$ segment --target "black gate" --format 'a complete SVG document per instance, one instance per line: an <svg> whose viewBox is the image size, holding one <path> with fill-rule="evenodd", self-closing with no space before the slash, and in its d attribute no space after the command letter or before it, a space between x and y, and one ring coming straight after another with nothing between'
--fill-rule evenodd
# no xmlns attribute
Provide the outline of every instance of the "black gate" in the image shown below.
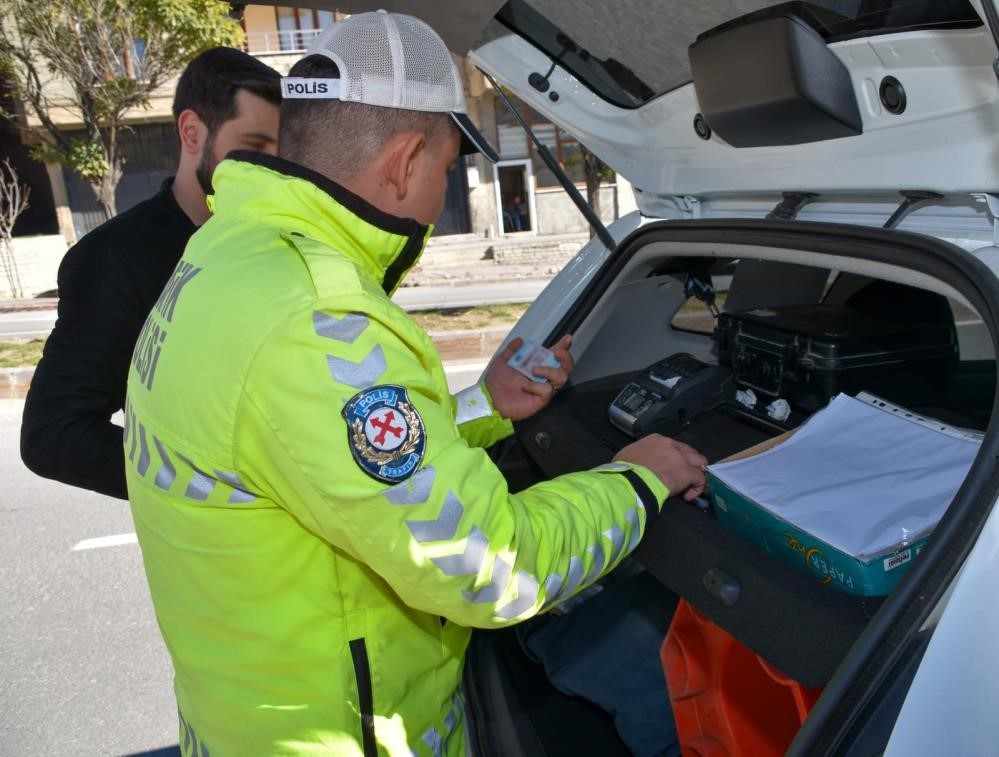
<svg viewBox="0 0 999 757"><path fill-rule="evenodd" d="M117 211L121 213L155 194L163 180L175 173L179 155L179 146L174 123L138 125L120 134L118 147L125 159L123 176L116 189ZM67 193L77 239L105 221L104 213L90 185L74 173L64 170Z"/></svg>
<svg viewBox="0 0 999 757"><path fill-rule="evenodd" d="M434 236L466 233L470 231L467 171L465 159L458 161L449 174L444 208L435 226Z"/></svg>

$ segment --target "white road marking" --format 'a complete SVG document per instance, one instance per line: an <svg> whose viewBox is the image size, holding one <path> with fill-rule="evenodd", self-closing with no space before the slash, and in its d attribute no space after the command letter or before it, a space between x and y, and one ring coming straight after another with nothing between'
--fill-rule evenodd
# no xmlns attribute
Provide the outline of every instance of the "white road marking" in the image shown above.
<svg viewBox="0 0 999 757"><path fill-rule="evenodd" d="M0 322L37 322L54 321L57 316L57 311L54 310L50 311L37 311L26 313L5 313L0 318Z"/></svg>
<svg viewBox="0 0 999 757"><path fill-rule="evenodd" d="M46 331L51 331L51 329L39 329L31 331L5 332L0 332L0 339L13 338L39 338L45 335Z"/></svg>
<svg viewBox="0 0 999 757"><path fill-rule="evenodd" d="M113 535L88 539L78 542L72 549L72 551L78 551L133 544L137 544L137 537L135 533L127 533L125 534Z"/></svg>
<svg viewBox="0 0 999 757"><path fill-rule="evenodd" d="M444 372L447 374L460 373L484 370L489 361L464 362L457 361L444 363Z"/></svg>

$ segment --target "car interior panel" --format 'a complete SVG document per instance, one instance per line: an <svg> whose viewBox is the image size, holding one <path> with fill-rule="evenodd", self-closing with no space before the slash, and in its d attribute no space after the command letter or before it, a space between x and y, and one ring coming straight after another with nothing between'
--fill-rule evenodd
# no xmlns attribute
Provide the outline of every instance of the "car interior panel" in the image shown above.
<svg viewBox="0 0 999 757"><path fill-rule="evenodd" d="M560 475L605 464L625 445L648 432L671 436L701 451L712 463L796 428L839 392L866 391L947 423L982 431L988 422L997 378L993 359L963 359L955 312L966 326L980 322L973 308L944 295L955 290L938 279L930 290L911 286L930 282L929 274L909 267L901 282L879 278L893 266L799 250L816 265L791 264L759 247L757 259L724 256L719 245L711 258L692 254L704 250L659 242L646 230L646 245L636 243L630 260L610 266L582 309L561 325L575 331L576 366L570 383L541 414L516 424L516 438L492 451L514 490ZM826 685L885 599L837 592L717 523L706 500L698 506L672 496L638 548L636 558L659 581L765 661L805 687ZM533 665L521 656L512 632L481 634L473 645L475 665L489 667L494 685L506 687L504 708L538 723L572 700L537 682L524 689ZM690 294L689 276L696 276L710 289L719 313ZM766 414L766 405L780 396L790 400L790 414L778 420ZM761 398L755 409L739 403L735 393L752 388ZM532 754L570 754L549 745Z"/></svg>

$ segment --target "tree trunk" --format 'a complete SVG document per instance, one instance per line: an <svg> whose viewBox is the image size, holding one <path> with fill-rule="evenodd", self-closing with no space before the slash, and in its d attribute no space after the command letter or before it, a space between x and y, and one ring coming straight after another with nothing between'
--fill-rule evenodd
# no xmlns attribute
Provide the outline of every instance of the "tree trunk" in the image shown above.
<svg viewBox="0 0 999 757"><path fill-rule="evenodd" d="M123 172L120 166L112 166L111 169L97 180L89 182L95 194L96 198L104 211L106 219L112 218L117 214L115 194L117 185L120 181Z"/></svg>
<svg viewBox="0 0 999 757"><path fill-rule="evenodd" d="M3 233L0 237L0 260L10 293L12 299L18 299L23 297L23 290L20 279L19 272L13 249L12 239Z"/></svg>

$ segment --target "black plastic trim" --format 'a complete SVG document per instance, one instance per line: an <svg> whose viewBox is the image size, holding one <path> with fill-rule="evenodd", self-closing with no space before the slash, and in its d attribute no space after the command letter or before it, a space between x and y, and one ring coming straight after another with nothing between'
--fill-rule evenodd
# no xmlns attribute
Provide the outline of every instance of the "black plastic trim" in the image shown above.
<svg viewBox="0 0 999 757"><path fill-rule="evenodd" d="M642 503L646 513L646 532L659 517L661 504L650 489L636 472L630 469L622 471L622 475L629 481Z"/></svg>
<svg viewBox="0 0 999 757"><path fill-rule="evenodd" d="M716 135L735 148L798 144L854 136L863 133L863 125L850 72L813 28L796 16L787 15L735 26L713 35L700 37L688 50L694 85L700 112Z"/></svg>
<svg viewBox="0 0 999 757"><path fill-rule="evenodd" d="M374 728L373 703L373 694L369 661L366 649L366 643L364 637L348 641L357 684L361 725L363 753L365 757L377 757L377 745Z"/></svg>
<svg viewBox="0 0 999 757"><path fill-rule="evenodd" d="M838 754L849 747L848 736L862 725L863 714L908 647L908 641L922 627L967 558L999 494L999 432L999 393L995 395L986 435L972 468L920 557L891 593L845 658L788 751L792 755ZM745 220L696 220L652 222L629 235L591 280L590 285L548 337L574 332L638 249L654 242L727 243L799 250L886 263L924 273L955 288L964 295L988 328L994 349L999 355L999 277L979 260L958 247L923 235L839 224Z"/></svg>

